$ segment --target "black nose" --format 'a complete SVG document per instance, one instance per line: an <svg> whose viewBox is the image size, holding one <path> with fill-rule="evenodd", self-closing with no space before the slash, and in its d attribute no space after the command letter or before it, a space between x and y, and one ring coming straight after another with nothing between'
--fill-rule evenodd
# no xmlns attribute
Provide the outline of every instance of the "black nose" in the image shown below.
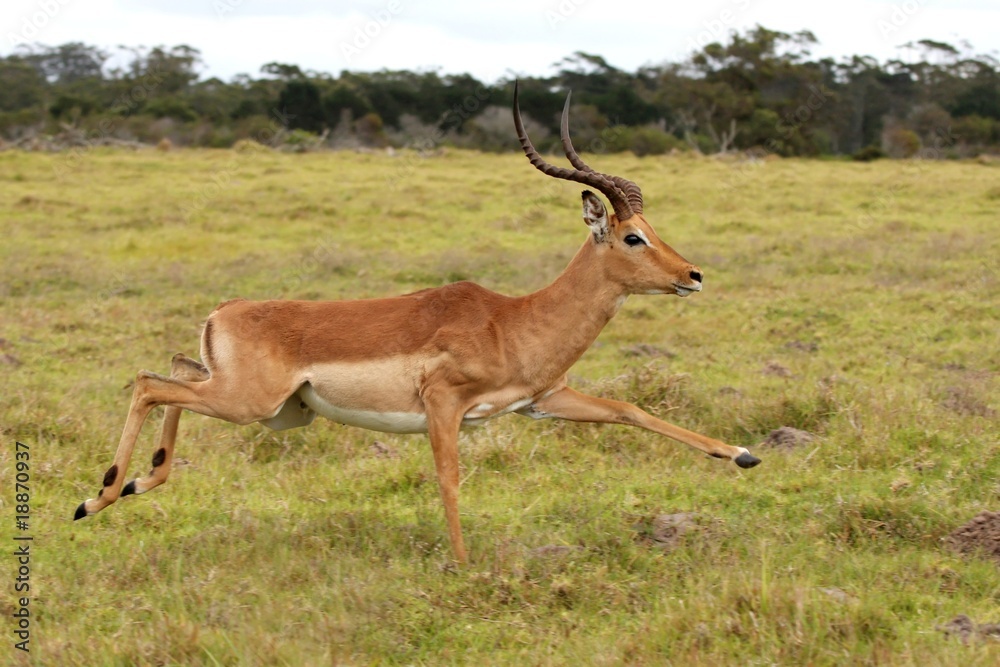
<svg viewBox="0 0 1000 667"><path fill-rule="evenodd" d="M691 271L689 275L691 279L695 281L696 282L702 282L703 277L701 273L697 271Z"/></svg>

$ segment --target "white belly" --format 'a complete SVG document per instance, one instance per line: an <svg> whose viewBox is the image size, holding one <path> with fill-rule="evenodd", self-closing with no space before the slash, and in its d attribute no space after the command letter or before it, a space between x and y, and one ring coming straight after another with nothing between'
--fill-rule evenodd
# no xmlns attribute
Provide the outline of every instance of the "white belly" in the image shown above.
<svg viewBox="0 0 1000 667"><path fill-rule="evenodd" d="M348 408L332 404L319 395L311 385L307 384L299 389L298 395L312 410L326 418L339 423L377 431L395 433L427 433L427 417L421 412L381 412Z"/></svg>
<svg viewBox="0 0 1000 667"><path fill-rule="evenodd" d="M343 407L330 402L320 395L311 384L305 384L293 395L286 402L275 417L260 422L276 431L303 426L310 424L317 414L335 422L381 432L398 433L427 433L427 416L422 412L383 412ZM532 402L530 398L521 400L495 411L492 405L478 405L463 416L462 427L477 426L495 417L521 409Z"/></svg>

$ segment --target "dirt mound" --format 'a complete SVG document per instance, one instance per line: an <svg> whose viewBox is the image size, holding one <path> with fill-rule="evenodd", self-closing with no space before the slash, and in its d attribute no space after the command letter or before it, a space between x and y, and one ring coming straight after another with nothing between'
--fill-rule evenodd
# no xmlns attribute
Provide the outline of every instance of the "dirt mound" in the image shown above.
<svg viewBox="0 0 1000 667"><path fill-rule="evenodd" d="M375 440L370 447L369 450L375 457L379 458L396 459L400 458L399 453L393 448L388 445L377 440Z"/></svg>
<svg viewBox="0 0 1000 667"><path fill-rule="evenodd" d="M813 341L809 342L798 340L785 343L785 348L792 349L810 353L818 351L819 347L818 343Z"/></svg>
<svg viewBox="0 0 1000 667"><path fill-rule="evenodd" d="M968 386L950 387L945 390L945 396L941 402L942 407L962 415L989 417L996 417L996 411L991 408L980 399L973 388Z"/></svg>
<svg viewBox="0 0 1000 667"><path fill-rule="evenodd" d="M696 513L677 513L675 514L663 514L652 517L648 517L635 524L638 540L642 543L669 551L675 548L679 545L684 534L698 527Z"/></svg>
<svg viewBox="0 0 1000 667"><path fill-rule="evenodd" d="M530 556L541 558L546 558L559 557L583 551L585 547L573 545L545 545L532 549L528 552Z"/></svg>
<svg viewBox="0 0 1000 667"><path fill-rule="evenodd" d="M1000 624L977 624L964 614L960 614L946 624L937 627L937 629L949 636L957 636L962 642L967 644L972 639L976 639L997 641L1000 640Z"/></svg>
<svg viewBox="0 0 1000 667"><path fill-rule="evenodd" d="M625 348L622 352L623 356L628 357L655 357L673 358L678 355L664 348L648 344L642 343Z"/></svg>
<svg viewBox="0 0 1000 667"><path fill-rule="evenodd" d="M946 542L953 548L963 554L981 553L1000 562L1000 512L983 511L966 524L958 528L946 538Z"/></svg>
<svg viewBox="0 0 1000 667"><path fill-rule="evenodd" d="M794 373L789 368L778 362L773 360L767 362L761 371L765 375L788 378L793 377Z"/></svg>
<svg viewBox="0 0 1000 667"><path fill-rule="evenodd" d="M787 449L793 449L806 444L810 443L815 439L814 435L806 431L787 426L783 426L779 428L772 430L761 444L759 445Z"/></svg>

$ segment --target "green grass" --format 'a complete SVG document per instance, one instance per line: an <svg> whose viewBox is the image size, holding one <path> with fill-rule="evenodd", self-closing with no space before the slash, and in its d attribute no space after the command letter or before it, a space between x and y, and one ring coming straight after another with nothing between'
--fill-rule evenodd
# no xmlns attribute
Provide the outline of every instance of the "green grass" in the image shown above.
<svg viewBox="0 0 1000 667"><path fill-rule="evenodd" d="M0 335L21 365L0 362L0 481L5 551L13 529L14 440L31 446L33 662L40 665L299 665L362 664L615 665L995 665L998 647L949 639L934 628L961 612L980 622L1000 621L1000 579L995 563L948 552L941 538L999 500L1000 255L995 167L969 163L771 161L754 166L688 158L594 157L594 166L635 179L644 188L647 216L665 240L706 272L706 290L690 298L633 297L571 373L583 390L631 400L680 425L750 448L775 427L789 425L817 434L814 443L793 451L753 448L765 463L749 472L639 430L504 418L462 435L462 513L470 563L453 569L427 438L378 434L318 421L312 427L279 433L184 414L176 453L183 460L164 487L74 524L75 505L96 493L118 442L136 370L166 372L175 351L197 356L200 324L217 302L234 296L336 299L388 295L467 278L508 294L537 290L557 275L585 238L577 185L544 179L520 157L451 152L439 157L192 151L163 154L91 151L79 157L0 152ZM642 538L652 516L696 512L698 525L667 553ZM154 450L156 411L142 434L129 476L144 471ZM2 597L3 665L22 662L11 647L11 597ZM658 358L625 354L641 342L672 353ZM3 587L13 585L13 559L5 558ZM790 370L791 377L764 373L772 362ZM378 456L375 439L398 456Z"/></svg>

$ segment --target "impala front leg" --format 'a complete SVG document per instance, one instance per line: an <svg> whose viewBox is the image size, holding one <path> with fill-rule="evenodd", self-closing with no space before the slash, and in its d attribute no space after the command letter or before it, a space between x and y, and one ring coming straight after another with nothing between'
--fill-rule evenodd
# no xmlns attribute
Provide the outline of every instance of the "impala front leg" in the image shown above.
<svg viewBox="0 0 1000 667"><path fill-rule="evenodd" d="M732 446L694 432L676 426L652 416L640 408L625 402L595 397L580 393L567 386L553 394L536 402L521 412L535 418L555 418L580 422L613 423L637 426L666 436L700 450L716 458L728 458L743 468L751 468L760 463L760 459L753 456L745 448Z"/></svg>
<svg viewBox="0 0 1000 667"><path fill-rule="evenodd" d="M462 535L458 505L459 476L458 439L463 413L459 408L446 404L442 405L428 404L425 398L427 412L428 430L442 499L452 548L455 559L462 564L466 561L466 552Z"/></svg>

